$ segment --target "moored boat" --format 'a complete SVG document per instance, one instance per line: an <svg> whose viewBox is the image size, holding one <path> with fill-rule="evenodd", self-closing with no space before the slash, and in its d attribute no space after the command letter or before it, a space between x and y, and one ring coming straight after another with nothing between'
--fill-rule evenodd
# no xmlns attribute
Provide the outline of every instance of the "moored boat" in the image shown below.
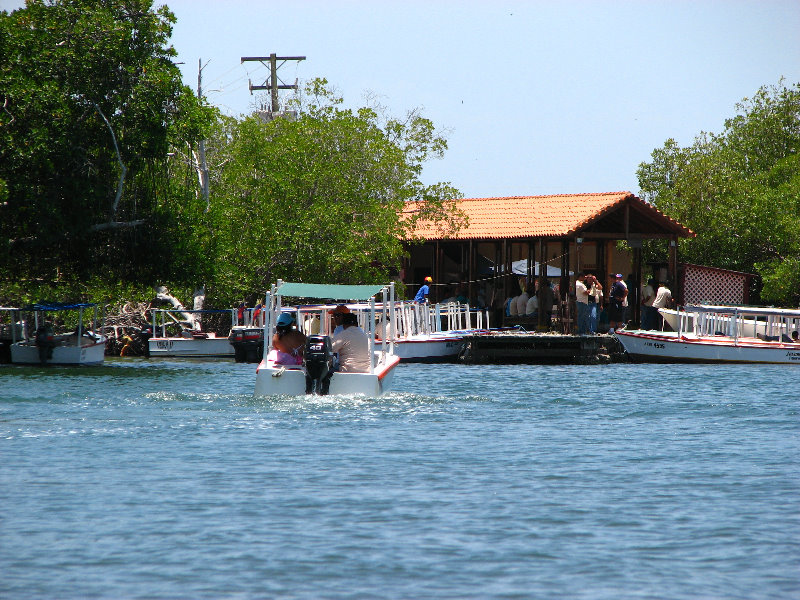
<svg viewBox="0 0 800 600"><path fill-rule="evenodd" d="M218 358L234 357L234 351L228 336L230 324L235 316L235 309L214 309L194 310L182 309L152 309L152 336L148 341L150 357ZM224 322L219 325L225 329L224 335L219 333L210 327L201 325L206 317L215 318Z"/></svg>
<svg viewBox="0 0 800 600"><path fill-rule="evenodd" d="M676 331L618 330L615 335L631 359L637 362L757 363L800 364L800 342L797 337L800 326L800 310L738 306L698 305L687 305L675 314Z"/></svg>
<svg viewBox="0 0 800 600"><path fill-rule="evenodd" d="M264 332L265 345L263 358L257 369L254 396L279 395L302 395L313 392L324 394L378 396L390 388L399 359L387 330L393 325L394 285L326 285L283 282L279 280L272 288L268 298ZM318 332L308 338L302 364L285 365L276 363L271 341L280 315L288 310L283 305L283 299L288 297L310 299L370 301L370 311L358 314L358 323L367 335L369 367L366 372L343 372L334 370L330 341L332 332L329 318L334 306L326 305L300 305L293 309L298 329ZM380 294L383 301L378 305L375 297Z"/></svg>
<svg viewBox="0 0 800 600"><path fill-rule="evenodd" d="M11 360L12 364L93 365L101 365L104 361L106 337L99 333L98 312L98 305L93 303L39 303L19 309L21 313L33 313L33 321L24 324L33 326L31 331L23 324L21 339L13 341L10 348ZM72 329L74 319L63 314L68 311L77 313L77 322L72 330L68 332L57 333L51 314L58 314L63 327L66 320ZM12 331L15 336L18 328L12 327Z"/></svg>
<svg viewBox="0 0 800 600"><path fill-rule="evenodd" d="M489 331L489 312L471 309L469 304L452 302L431 305L403 302L396 306L395 327L391 330L397 354L403 362L429 362L434 363L455 361L463 351L466 336L485 334Z"/></svg>

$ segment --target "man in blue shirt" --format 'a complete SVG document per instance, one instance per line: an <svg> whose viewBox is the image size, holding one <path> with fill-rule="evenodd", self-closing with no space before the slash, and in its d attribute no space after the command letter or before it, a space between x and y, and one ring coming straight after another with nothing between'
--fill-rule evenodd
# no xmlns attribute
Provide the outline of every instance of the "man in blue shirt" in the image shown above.
<svg viewBox="0 0 800 600"><path fill-rule="evenodd" d="M417 292L413 300L418 303L423 303L427 302L430 291L428 283L432 283L432 277L428 276L424 278L424 282Z"/></svg>

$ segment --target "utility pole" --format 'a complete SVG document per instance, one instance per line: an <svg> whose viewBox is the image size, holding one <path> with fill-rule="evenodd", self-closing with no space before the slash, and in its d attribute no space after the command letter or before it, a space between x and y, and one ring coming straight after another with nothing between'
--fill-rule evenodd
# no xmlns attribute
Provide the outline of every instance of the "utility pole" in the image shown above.
<svg viewBox="0 0 800 600"><path fill-rule="evenodd" d="M210 208L209 181L209 173L206 158L204 140L199 141L199 157L194 157L197 164L198 176L203 196L206 202L206 213ZM202 64L201 59L198 59L198 76L197 93L198 99L202 99Z"/></svg>
<svg viewBox="0 0 800 600"><path fill-rule="evenodd" d="M271 110L269 114L270 119L275 118L279 114L278 90L283 89L297 89L297 84L289 85L285 84L279 79L277 74L278 68L288 61L300 61L305 60L306 56L282 57L277 56L273 53L266 57L241 57L241 62L252 61L260 62L269 68L270 75L263 85L254 85L249 81L249 87L251 94L255 90L270 90L271 94ZM279 66L278 61L282 61Z"/></svg>

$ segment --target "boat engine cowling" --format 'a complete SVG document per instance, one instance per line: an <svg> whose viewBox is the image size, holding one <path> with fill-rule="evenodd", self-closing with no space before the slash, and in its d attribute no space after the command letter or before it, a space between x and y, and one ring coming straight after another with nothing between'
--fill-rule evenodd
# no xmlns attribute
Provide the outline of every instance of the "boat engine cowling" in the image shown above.
<svg viewBox="0 0 800 600"><path fill-rule="evenodd" d="M311 335L307 337L304 353L304 365L306 372L306 394L316 393L320 395L325 395L329 392L330 380L333 375L333 354L330 336Z"/></svg>

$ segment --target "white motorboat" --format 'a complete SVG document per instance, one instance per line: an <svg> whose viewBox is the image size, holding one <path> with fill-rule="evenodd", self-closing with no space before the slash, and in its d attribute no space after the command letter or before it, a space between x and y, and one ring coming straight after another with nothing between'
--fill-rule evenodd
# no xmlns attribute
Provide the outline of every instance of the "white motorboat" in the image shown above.
<svg viewBox="0 0 800 600"><path fill-rule="evenodd" d="M18 340L14 339L10 348L11 362L15 364L84 365L101 365L104 361L106 337L99 333L98 312L98 305L93 303L40 303L19 309L21 313L31 312L33 316L33 330L26 332L26 326L22 327L23 337ZM67 333L56 333L54 326L49 317L49 313L58 313L61 326L68 325L72 330ZM77 312L77 316L67 316L67 311ZM12 333L15 337L19 329L12 326ZM91 318L87 318L87 312L91 313Z"/></svg>
<svg viewBox="0 0 800 600"><path fill-rule="evenodd" d="M758 363L800 364L800 343L797 338L800 327L800 310L736 306L690 305L675 313L675 331L628 330L617 330L615 335L631 359L638 362Z"/></svg>
<svg viewBox="0 0 800 600"><path fill-rule="evenodd" d="M150 357L218 358L234 357L234 349L230 342L227 331L235 318L236 309L206 310L182 309L151 309L153 334L148 341ZM207 317L216 318L224 322L225 334L221 335L207 327L203 328L203 320Z"/></svg>
<svg viewBox="0 0 800 600"><path fill-rule="evenodd" d="M264 337L266 341L262 360L258 366L254 394L258 396L279 395L301 395L313 392L324 394L379 396L391 386L395 368L399 362L393 342L387 333L393 322L394 285L332 285L279 282L272 287L267 299L268 310L265 315ZM292 365L276 364L272 350L272 341L279 315L287 310L282 304L285 297L312 299L369 301L370 310L357 314L359 325L366 333L369 341L369 368L367 372L357 373L334 371L330 348L331 330L329 317L334 305L300 305L293 310L300 331L319 332L309 336L302 364ZM379 293L383 298L379 305L375 299Z"/></svg>
<svg viewBox="0 0 800 600"><path fill-rule="evenodd" d="M489 318L488 311L472 310L468 304L453 302L430 305L410 302L403 302L396 305L394 327L389 331L394 333L395 351L403 362L446 362L456 360L463 349L465 336L483 334L489 332Z"/></svg>

